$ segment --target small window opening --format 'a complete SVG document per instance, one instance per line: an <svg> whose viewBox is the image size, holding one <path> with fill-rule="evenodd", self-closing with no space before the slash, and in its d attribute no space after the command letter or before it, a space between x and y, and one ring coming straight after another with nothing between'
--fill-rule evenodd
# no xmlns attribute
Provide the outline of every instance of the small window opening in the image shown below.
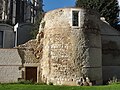
<svg viewBox="0 0 120 90"><path fill-rule="evenodd" d="M72 11L72 21L73 19L72 24L74 26L79 26L79 11Z"/></svg>
<svg viewBox="0 0 120 90"><path fill-rule="evenodd" d="M0 31L0 48L3 48L3 31Z"/></svg>
<svg viewBox="0 0 120 90"><path fill-rule="evenodd" d="M0 19L2 19L2 14L0 14Z"/></svg>

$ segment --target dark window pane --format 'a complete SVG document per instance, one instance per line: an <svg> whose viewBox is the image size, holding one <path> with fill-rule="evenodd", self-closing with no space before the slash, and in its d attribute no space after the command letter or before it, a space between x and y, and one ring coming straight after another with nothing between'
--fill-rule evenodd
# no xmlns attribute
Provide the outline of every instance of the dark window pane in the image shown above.
<svg viewBox="0 0 120 90"><path fill-rule="evenodd" d="M79 18L79 11L73 11L72 14L73 17L72 18L73 21L72 22L73 26L79 26L79 20L78 22Z"/></svg>
<svg viewBox="0 0 120 90"><path fill-rule="evenodd" d="M3 31L0 31L0 48L4 47L3 46Z"/></svg>

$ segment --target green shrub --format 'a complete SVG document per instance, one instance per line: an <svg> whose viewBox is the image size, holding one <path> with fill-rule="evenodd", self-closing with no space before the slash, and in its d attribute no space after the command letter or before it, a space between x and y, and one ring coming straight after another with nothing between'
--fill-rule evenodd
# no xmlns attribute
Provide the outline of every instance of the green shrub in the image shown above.
<svg viewBox="0 0 120 90"><path fill-rule="evenodd" d="M45 83L33 83L36 85L48 85Z"/></svg>
<svg viewBox="0 0 120 90"><path fill-rule="evenodd" d="M32 80L21 80L16 83L20 84L33 84Z"/></svg>
<svg viewBox="0 0 120 90"><path fill-rule="evenodd" d="M118 80L115 76L111 79L113 80L108 81L108 83L109 85L120 84L120 80L119 82Z"/></svg>

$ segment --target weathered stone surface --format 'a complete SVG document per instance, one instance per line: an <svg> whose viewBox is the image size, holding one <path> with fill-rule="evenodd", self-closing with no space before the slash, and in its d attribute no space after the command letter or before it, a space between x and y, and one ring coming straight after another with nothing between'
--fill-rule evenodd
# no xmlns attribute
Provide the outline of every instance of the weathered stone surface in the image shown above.
<svg viewBox="0 0 120 90"><path fill-rule="evenodd" d="M32 40L26 43L27 44L20 45L19 50L20 55L23 61L24 61L23 64L24 68L27 64L29 66L35 64L35 66L39 67L38 73L39 72L38 78L44 82L50 84L48 83L52 83L55 85L83 85L102 84L102 80L107 81L107 80L115 75L117 75L117 76L119 80L119 64L120 64L119 60L120 56L119 57L120 51L120 44L119 40L120 33L109 26L108 23L101 21L99 16L96 12L89 10L82 9L76 8L65 8L63 9L59 9L51 11L45 14L45 15L41 23L40 27L36 40ZM79 11L79 25L77 26L72 26L72 11L75 11L73 10ZM107 71L109 71L110 72L108 74Z"/></svg>
<svg viewBox="0 0 120 90"><path fill-rule="evenodd" d="M102 62L101 53L101 41L99 25L95 23L94 19L95 20L99 19L99 17L95 16L95 12L91 12L90 10L87 11L83 9L66 8L64 9L59 9L51 11L45 14L45 16L43 19L42 23L44 22L40 27L39 33L42 32L44 33L43 42L43 55L41 61L41 69L42 79L43 81L48 83L51 82L54 84L60 84L58 85L66 84L67 81L67 84L78 85L78 83L77 81L82 77L91 77L90 80L96 80L97 85L102 83L102 65L101 60ZM75 27L76 26L72 26L72 11L75 10L76 10L80 12L80 25ZM99 66L99 72L95 72L97 76L89 76L89 75L93 75L91 71L93 70L91 68L95 69L98 68ZM98 82L98 78L100 79Z"/></svg>
<svg viewBox="0 0 120 90"><path fill-rule="evenodd" d="M16 49L0 49L0 65L21 65L21 59L18 53L18 50Z"/></svg>
<svg viewBox="0 0 120 90"><path fill-rule="evenodd" d="M31 40L24 44L20 45L17 47L19 51L19 53L23 61L23 63L40 63L40 59L42 58L42 49L43 45L42 47L42 42L38 42L35 38L34 40Z"/></svg>

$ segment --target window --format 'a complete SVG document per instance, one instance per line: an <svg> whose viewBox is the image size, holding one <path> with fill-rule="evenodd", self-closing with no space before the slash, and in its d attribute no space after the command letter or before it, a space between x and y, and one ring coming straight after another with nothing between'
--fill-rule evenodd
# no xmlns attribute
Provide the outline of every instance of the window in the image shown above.
<svg viewBox="0 0 120 90"><path fill-rule="evenodd" d="M3 31L0 31L0 48L3 48Z"/></svg>
<svg viewBox="0 0 120 90"><path fill-rule="evenodd" d="M72 26L79 26L79 11L72 11Z"/></svg>
<svg viewBox="0 0 120 90"><path fill-rule="evenodd" d="M2 20L2 14L0 14L0 20Z"/></svg>

